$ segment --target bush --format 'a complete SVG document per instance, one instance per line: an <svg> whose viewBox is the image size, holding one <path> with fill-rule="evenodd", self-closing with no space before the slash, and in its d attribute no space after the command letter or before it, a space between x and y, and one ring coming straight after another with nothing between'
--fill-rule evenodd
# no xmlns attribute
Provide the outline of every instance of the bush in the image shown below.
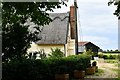
<svg viewBox="0 0 120 80"><path fill-rule="evenodd" d="M54 75L57 73L69 73L71 76L72 78L72 74L74 70L78 69L78 66L74 66L79 64L81 65L82 63L83 67L82 69L84 70L89 66L90 62L90 57L86 55L75 55L73 56L66 57L60 58L47 58L38 60L32 59L33 60L29 59L21 61L12 61L8 63L3 63L3 70L2 68L3 72L3 79L1 80L20 80L18 79L25 80L49 80L47 79L51 80L54 80Z"/></svg>
<svg viewBox="0 0 120 80"><path fill-rule="evenodd" d="M118 59L118 55L103 55L103 58L106 59Z"/></svg>
<svg viewBox="0 0 120 80"><path fill-rule="evenodd" d="M110 54L109 59L116 59L116 55L111 55Z"/></svg>
<svg viewBox="0 0 120 80"><path fill-rule="evenodd" d="M76 64L78 65L75 65L76 70L80 70L80 71L84 70L84 65L80 63Z"/></svg>
<svg viewBox="0 0 120 80"><path fill-rule="evenodd" d="M47 55L49 55L49 57L55 58L59 58L64 57L64 55L62 51L58 48L54 49L51 48L51 53Z"/></svg>
<svg viewBox="0 0 120 80"><path fill-rule="evenodd" d="M104 60L105 59L109 59L109 56L107 55L103 55Z"/></svg>
<svg viewBox="0 0 120 80"><path fill-rule="evenodd" d="M99 59L100 58L103 58L103 54L98 54Z"/></svg>
<svg viewBox="0 0 120 80"><path fill-rule="evenodd" d="M2 72L3 77L2 75L2 80L20 80L18 79L25 80L31 80L42 79L40 78L45 77L40 75L41 71L44 73L41 69L42 69L43 66L46 70L46 68L45 66L41 61L33 60L28 59L30 60L28 60L20 61L16 61L8 63L3 63L3 69L2 70L3 74Z"/></svg>

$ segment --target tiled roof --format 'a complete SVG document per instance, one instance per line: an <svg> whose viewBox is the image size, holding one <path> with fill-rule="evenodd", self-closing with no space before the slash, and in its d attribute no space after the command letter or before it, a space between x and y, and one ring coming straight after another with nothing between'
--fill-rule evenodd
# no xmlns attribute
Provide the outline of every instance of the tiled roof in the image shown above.
<svg viewBox="0 0 120 80"><path fill-rule="evenodd" d="M36 42L36 44L65 44L67 40L67 37L69 25L69 13L50 13L50 16L53 21L48 25L45 25L42 32L41 31L41 35L42 39Z"/></svg>
<svg viewBox="0 0 120 80"><path fill-rule="evenodd" d="M81 41L83 42L78 42L78 46L84 46L88 44L91 44L99 48L99 47L94 44L91 42L85 41Z"/></svg>
<svg viewBox="0 0 120 80"><path fill-rule="evenodd" d="M82 46L90 42L86 41L83 41L85 42L77 42L79 43L77 44Z"/></svg>

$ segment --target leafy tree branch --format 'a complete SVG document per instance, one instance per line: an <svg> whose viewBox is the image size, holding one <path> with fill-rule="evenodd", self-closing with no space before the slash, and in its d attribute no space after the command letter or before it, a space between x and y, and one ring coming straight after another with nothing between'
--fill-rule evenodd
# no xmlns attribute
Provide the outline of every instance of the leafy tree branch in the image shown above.
<svg viewBox="0 0 120 80"><path fill-rule="evenodd" d="M65 5L64 1L60 2L2 2L2 40L3 38L2 45L2 55L3 53L2 60L4 61L8 61L16 59L21 60L24 56L26 54L26 50L30 47L30 43L33 41L36 41L40 39L36 36L39 34L40 30L40 26L43 26L50 23L52 20L47 12L48 11L52 11L53 13L53 9L60 8L61 8L61 4L64 5ZM28 27L30 26L24 25L28 19L29 18L31 18L31 22L32 22L38 25L39 26L33 27L38 31L36 31L33 33L28 30Z"/></svg>

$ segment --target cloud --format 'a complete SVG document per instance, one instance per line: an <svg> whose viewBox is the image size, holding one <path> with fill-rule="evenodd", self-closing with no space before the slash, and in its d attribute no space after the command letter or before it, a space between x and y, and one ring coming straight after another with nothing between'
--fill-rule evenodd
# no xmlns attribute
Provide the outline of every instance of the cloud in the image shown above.
<svg viewBox="0 0 120 80"><path fill-rule="evenodd" d="M84 41L85 40L93 42L99 46L103 49L113 49L117 48L118 40L118 21L116 16L114 15L113 14L116 8L116 7L112 5L113 6L108 6L108 4L109 0L77 0L78 8L78 13L79 13L78 17L79 23L78 21L79 29L79 40L82 36ZM60 13L67 12L71 9L69 7L74 4L74 0L69 0L68 6L66 7L67 6L62 6L62 8L60 9L53 10L57 13Z"/></svg>
<svg viewBox="0 0 120 80"><path fill-rule="evenodd" d="M118 44L117 40L115 41L103 36L83 36L83 41L89 41L100 47L102 49L116 49L116 48Z"/></svg>
<svg viewBox="0 0 120 80"><path fill-rule="evenodd" d="M114 6L109 6L106 4L110 1L108 0L78 0L79 13L80 27L79 25L80 29L79 27L80 30L78 31L83 31L81 32L83 33L79 32L79 36L83 35L83 39L88 41L92 41L98 45L99 45L104 49L110 49L114 48L113 49L117 48L118 40L118 22L117 17L113 15L115 8Z"/></svg>

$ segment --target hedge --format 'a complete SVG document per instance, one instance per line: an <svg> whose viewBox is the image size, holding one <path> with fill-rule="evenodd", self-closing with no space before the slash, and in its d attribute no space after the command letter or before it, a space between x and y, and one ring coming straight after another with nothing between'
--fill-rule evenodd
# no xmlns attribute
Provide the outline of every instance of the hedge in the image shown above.
<svg viewBox="0 0 120 80"><path fill-rule="evenodd" d="M74 56L70 56L62 58L49 58L42 60L38 60L40 59L36 60L26 59L22 61L12 61L8 63L2 63L3 69L2 68L3 74L2 72L3 77L2 75L2 80L20 80L18 79L25 80L49 80L47 79L51 80L54 80L54 76L56 73L60 73L65 72L69 73L71 76L71 78L73 74L72 74L75 69L77 69L76 65L81 64L83 65L83 70L84 70L89 66L90 62L90 57L86 55L72 55Z"/></svg>
<svg viewBox="0 0 120 80"><path fill-rule="evenodd" d="M118 59L118 55L111 55L99 54L98 56L99 58L110 59Z"/></svg>

